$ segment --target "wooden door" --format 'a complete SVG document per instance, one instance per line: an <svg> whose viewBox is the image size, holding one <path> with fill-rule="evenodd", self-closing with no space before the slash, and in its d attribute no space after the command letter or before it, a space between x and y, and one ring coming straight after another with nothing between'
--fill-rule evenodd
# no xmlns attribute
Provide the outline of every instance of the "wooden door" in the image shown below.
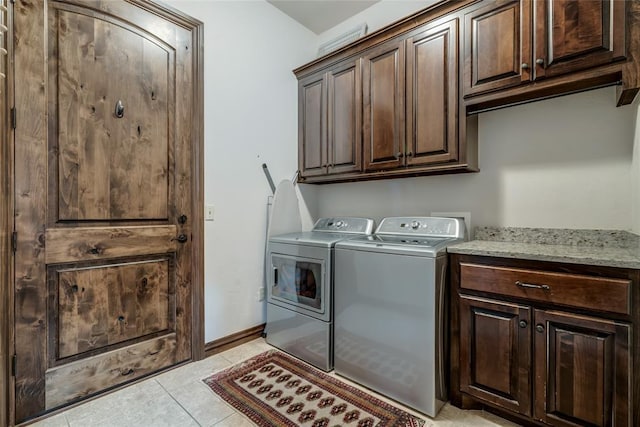
<svg viewBox="0 0 640 427"><path fill-rule="evenodd" d="M464 96L514 86L531 79L531 19L532 7L531 0L499 0L488 4L465 15L464 38Z"/></svg>
<svg viewBox="0 0 640 427"><path fill-rule="evenodd" d="M147 2L26 0L15 3L16 58L15 207L16 252L15 257L15 412L18 422L192 358L192 292L199 273L194 267L194 232L199 232L198 163L196 159L198 135L197 54L190 22Z"/></svg>
<svg viewBox="0 0 640 427"><path fill-rule="evenodd" d="M329 161L328 172L334 174L362 171L362 93L360 60L356 59L339 64L327 73L327 105L328 109L327 134L328 157Z"/></svg>
<svg viewBox="0 0 640 427"><path fill-rule="evenodd" d="M515 412L526 415L531 415L530 390L530 355L531 343L530 308L520 305L469 297L460 296L460 390L474 397Z"/></svg>
<svg viewBox="0 0 640 427"><path fill-rule="evenodd" d="M363 74L363 120L364 170L369 171L398 168L404 164L405 141L404 136L404 104L405 62L404 41L398 40L392 40L378 47L366 52L362 60Z"/></svg>
<svg viewBox="0 0 640 427"><path fill-rule="evenodd" d="M406 109L406 136L407 144L406 161L407 165L420 165L455 161L458 157L458 135L457 131L458 103L458 20L454 19L439 25L429 27L423 32L406 40Z"/></svg>
<svg viewBox="0 0 640 427"><path fill-rule="evenodd" d="M326 135L326 78L324 73L318 73L300 80L298 97L299 143L299 169L302 177L309 177L327 174L328 162Z"/></svg>
<svg viewBox="0 0 640 427"><path fill-rule="evenodd" d="M11 253L11 235L13 219L13 212L10 191L12 179L11 162L7 160L13 158L10 133L9 114L11 104L10 93L10 81L11 77L9 63L11 44L8 40L11 36L9 17L13 6L6 0L0 0L0 142L0 196L0 426L10 425L9 406L11 390L10 363L10 357L12 353L12 338L11 334L13 290L12 281L13 264L9 254Z"/></svg>
<svg viewBox="0 0 640 427"><path fill-rule="evenodd" d="M625 56L625 2L616 0L544 0L535 2L536 26L535 77L547 77L593 67L611 62Z"/></svg>
<svg viewBox="0 0 640 427"><path fill-rule="evenodd" d="M629 349L631 329L629 325L606 320L557 312L535 310L535 328L534 351L535 369L534 398L535 402L534 417L546 423L557 426L574 426L579 425L602 426L631 426L630 391L631 387L630 378L631 361Z"/></svg>

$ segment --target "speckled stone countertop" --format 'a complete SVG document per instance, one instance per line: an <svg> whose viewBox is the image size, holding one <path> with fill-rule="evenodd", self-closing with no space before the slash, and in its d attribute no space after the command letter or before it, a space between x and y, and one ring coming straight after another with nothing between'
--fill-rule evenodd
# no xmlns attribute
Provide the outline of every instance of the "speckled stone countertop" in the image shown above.
<svg viewBox="0 0 640 427"><path fill-rule="evenodd" d="M626 231L604 230L584 230L499 227L477 227L475 233L475 240L450 246L448 252L453 253L558 262L640 269L640 236Z"/></svg>

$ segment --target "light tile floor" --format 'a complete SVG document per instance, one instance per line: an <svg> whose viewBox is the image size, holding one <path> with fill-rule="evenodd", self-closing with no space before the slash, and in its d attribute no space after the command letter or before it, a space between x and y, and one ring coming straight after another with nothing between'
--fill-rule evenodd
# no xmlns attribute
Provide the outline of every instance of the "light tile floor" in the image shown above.
<svg viewBox="0 0 640 427"><path fill-rule="evenodd" d="M231 427L251 427L255 425L212 392L201 380L215 372L273 348L261 338L213 356L198 362L192 363L151 378L121 390L93 400L33 424L38 427L158 427L162 426L177 427L202 426ZM409 412L426 419L425 427L500 426L515 426L517 425L484 411L464 411L448 404L443 408L435 419L428 418L398 404L391 402ZM384 397L371 393L382 400L390 401ZM351 384L347 379L339 379Z"/></svg>

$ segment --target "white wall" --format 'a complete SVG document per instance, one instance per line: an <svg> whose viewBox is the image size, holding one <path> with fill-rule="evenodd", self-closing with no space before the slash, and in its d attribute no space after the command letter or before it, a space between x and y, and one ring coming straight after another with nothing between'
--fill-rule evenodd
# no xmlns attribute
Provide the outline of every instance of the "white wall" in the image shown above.
<svg viewBox="0 0 640 427"><path fill-rule="evenodd" d="M566 228L631 229L632 216L631 187L631 171L635 109L631 107L615 108L615 88L606 88L481 114L479 118L479 159L481 172L476 174L450 175L328 185L320 188L318 194L318 215L370 215L376 218L398 215L428 215L431 211L471 212L472 224L479 225Z"/></svg>
<svg viewBox="0 0 640 427"><path fill-rule="evenodd" d="M257 300L258 288L262 286L267 197L271 194L261 166L267 164L276 184L283 179L291 179L297 168L297 81L291 70L313 58L317 47L316 35L264 1L217 1L167 0L168 4L204 22L205 48L205 203L215 206L215 221L205 223L205 337L206 343L265 322L264 303ZM313 189L308 189L309 199L313 200Z"/></svg>
<svg viewBox="0 0 640 427"><path fill-rule="evenodd" d="M640 234L640 96L635 102L636 115L635 124L633 156L632 167L632 198L632 229L636 234Z"/></svg>

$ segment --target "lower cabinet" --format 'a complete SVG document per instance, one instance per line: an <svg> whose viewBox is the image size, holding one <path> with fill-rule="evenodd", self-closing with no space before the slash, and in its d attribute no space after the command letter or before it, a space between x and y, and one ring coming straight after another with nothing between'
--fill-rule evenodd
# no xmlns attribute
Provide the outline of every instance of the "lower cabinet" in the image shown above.
<svg viewBox="0 0 640 427"><path fill-rule="evenodd" d="M452 327L452 402L481 403L514 416L525 423L559 426L636 426L633 411L637 398L633 393L632 327L635 315L629 304L631 317L607 315L608 300L590 287L583 288L584 298L602 309L589 313L581 308L548 303L562 293L564 282L574 288L581 277L587 282L598 280L612 285L625 283L625 280L599 277L474 264L466 261L479 259L452 256L453 321L459 323ZM505 277L519 277L513 284L513 289L522 289L521 298L495 292ZM550 277L550 282L540 281L540 277ZM632 281L628 280L628 289L632 290ZM487 292L479 292L484 285Z"/></svg>

